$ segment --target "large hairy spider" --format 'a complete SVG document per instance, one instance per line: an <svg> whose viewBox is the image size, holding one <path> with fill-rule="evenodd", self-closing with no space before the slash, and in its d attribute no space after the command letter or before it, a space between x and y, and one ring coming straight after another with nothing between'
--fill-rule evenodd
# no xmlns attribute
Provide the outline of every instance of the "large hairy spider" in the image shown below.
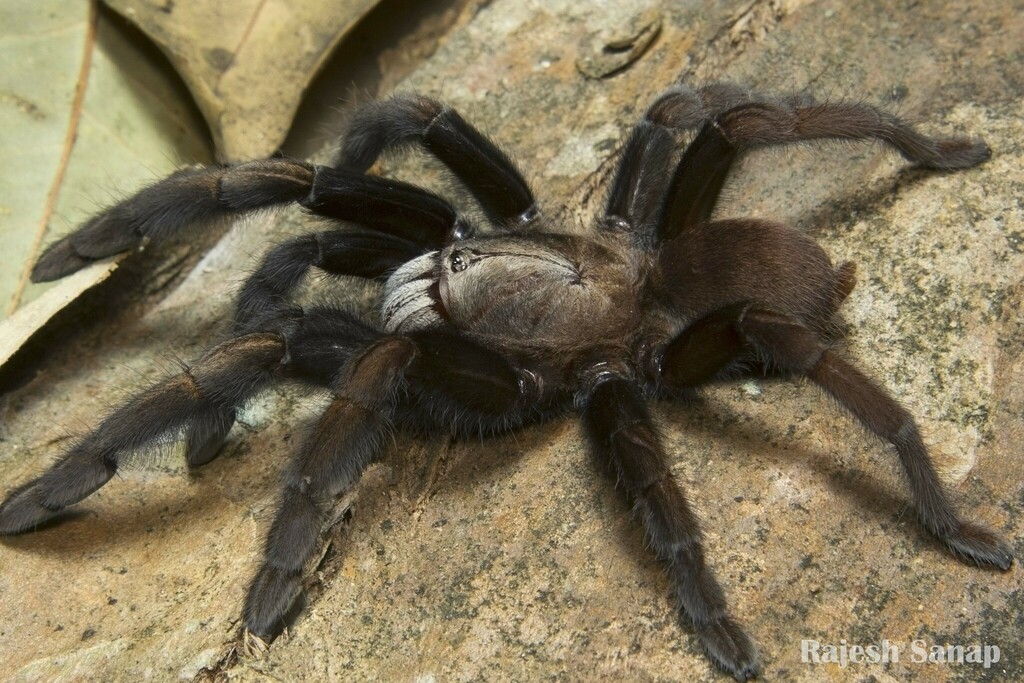
<svg viewBox="0 0 1024 683"><path fill-rule="evenodd" d="M194 224L292 202L334 222L331 228L276 245L241 289L231 336L181 373L144 390L115 410L39 477L14 489L0 507L0 534L24 533L108 483L126 455L177 433L187 441L187 463L198 467L215 457L241 406L280 377L328 388L333 398L284 475L282 496L243 609L246 631L268 639L280 630L323 529L333 500L352 487L383 448L391 424L420 431L499 432L578 408L594 455L634 504L651 546L668 570L682 620L691 624L710 660L740 681L758 675L756 647L728 610L723 590L705 560L699 522L672 471L644 396L675 398L715 380L754 375L807 377L896 450L922 524L962 561L1007 570L1013 561L1009 548L990 531L960 518L950 503L912 417L886 391L834 348L837 310L855 285L853 263L834 266L816 242L788 226L756 219L710 220L721 190L738 158L755 148L822 139L882 141L922 168L960 170L990 157L981 140L928 138L887 113L861 103L817 102L805 96L764 97L719 83L698 89L675 87L658 98L628 136L603 214L586 237L567 234L539 210L532 191L509 158L451 108L420 95L396 96L358 113L334 168L284 158L183 170L106 210L45 251L32 278L49 281L147 240L160 241ZM493 229L484 237L444 199L417 186L364 174L385 150L416 143L444 163L480 204ZM333 306L298 307L293 296L309 270L384 280L378 323ZM680 155L680 134L698 131Z"/></svg>

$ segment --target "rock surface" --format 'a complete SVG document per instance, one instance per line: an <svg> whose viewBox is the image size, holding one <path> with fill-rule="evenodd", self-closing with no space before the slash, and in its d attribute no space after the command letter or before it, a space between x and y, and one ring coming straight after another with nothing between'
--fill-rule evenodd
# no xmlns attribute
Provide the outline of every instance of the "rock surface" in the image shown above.
<svg viewBox="0 0 1024 683"><path fill-rule="evenodd" d="M652 680L722 681L674 615L661 568L647 552L636 520L590 461L571 417L480 443L418 443L402 437L339 511L324 558L308 582L307 604L288 634L259 659L238 649L238 614L275 494L276 476L324 399L284 386L265 395L246 410L220 458L189 476L176 453L145 460L83 503L69 520L0 544L0 651L13 680ZM1017 452L1024 441L1023 330L1024 210L1021 200L1024 127L1024 16L1017 2L728 1L715 4L655 2L496 1L475 6L403 86L445 98L516 154L549 209L565 205L564 220L584 225L597 209L618 143L650 100L674 81L734 80L764 91L808 90L819 96L860 98L894 108L929 132L981 134L995 150L991 162L965 173L937 174L908 170L892 155L871 146L827 146L755 155L738 173L722 215L764 215L792 222L819 240L836 261L858 261L860 283L843 309L850 328L848 351L912 409L964 513L995 528L1024 556L1024 466ZM992 572L964 566L948 556L915 523L893 456L810 386L751 382L714 388L693 405L657 405L677 477L687 485L704 519L710 556L734 608L762 649L766 680L976 681L1024 679L1022 571ZM267 240L300 228L308 219L287 213L251 219L224 239L183 277L143 279L145 301L99 314L79 332L56 341L34 380L3 396L0 467L9 486L43 469L70 434L83 431L133 387L159 378L215 341L235 288ZM577 62L654 12L662 26L650 46L610 78L586 77ZM800 640L870 645L886 639L904 649L897 664L801 664ZM910 662L909 643L918 638L930 644L998 644L1002 659L992 667ZM344 281L346 297L371 302L373 286ZM409 162L401 174L434 181L437 169Z"/></svg>

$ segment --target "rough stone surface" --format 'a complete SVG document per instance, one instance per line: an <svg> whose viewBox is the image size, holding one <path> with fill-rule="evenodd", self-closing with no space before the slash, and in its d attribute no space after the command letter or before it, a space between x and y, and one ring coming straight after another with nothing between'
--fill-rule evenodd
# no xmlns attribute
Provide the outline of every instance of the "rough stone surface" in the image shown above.
<svg viewBox="0 0 1024 683"><path fill-rule="evenodd" d="M0 545L0 650L14 679L449 680L720 680L673 612L664 573L646 550L638 524L586 455L575 420L567 418L486 442L417 444L403 437L338 512L323 559L308 581L307 604L289 632L260 659L237 650L238 614L273 500L277 474L323 400L286 386L266 394L243 415L222 456L195 474L185 475L178 453L140 463L82 504L69 520ZM447 99L517 154L547 207L567 206L566 222L582 222L597 209L617 144L648 101L678 78L734 80L768 91L808 89L818 95L859 97L897 109L929 131L981 134L994 148L994 159L978 169L950 175L911 171L875 146L829 146L756 155L743 165L722 215L766 215L792 222L819 239L836 260L857 260L860 283L845 307L850 353L914 410L963 512L996 528L1024 555L1022 324L1024 249L1021 142L1024 137L1024 13L1017 2L736 1L705 7L685 3L497 0L477 8L405 84ZM658 405L676 476L688 486L706 522L708 549L734 607L762 648L766 680L1007 681L1024 679L1022 573L984 571L959 564L923 533L914 520L892 455L808 385L751 382L711 389L694 405ZM238 282L266 239L294 230L300 218L261 216L230 234L171 289L146 283L151 296L57 344L33 381L3 397L0 466L6 484L18 483L43 468L71 432L81 432L130 388L159 377L212 342ZM661 34L628 68L607 79L587 79L575 67L582 52L652 9L661 14ZM809 665L800 662L800 639L867 645L886 639L905 648L898 664ZM998 644L1003 658L994 666L911 663L908 644L916 638L937 644ZM345 281L346 295L369 302L373 287Z"/></svg>

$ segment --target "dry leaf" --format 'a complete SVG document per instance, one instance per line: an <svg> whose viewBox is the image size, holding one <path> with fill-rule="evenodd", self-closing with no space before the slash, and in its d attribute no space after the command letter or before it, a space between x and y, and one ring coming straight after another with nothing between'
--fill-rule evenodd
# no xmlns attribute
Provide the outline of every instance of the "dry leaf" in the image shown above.
<svg viewBox="0 0 1024 683"><path fill-rule="evenodd" d="M5 251L0 268L0 315L7 315L53 286L28 284L28 273L43 246L73 229L101 207L178 167L181 162L205 161L210 158L201 120L188 102L188 93L158 54L141 52L128 35L108 18L97 15L93 4L43 0L31 3L4 3L0 9L0 51L16 68L0 70L0 183L0 237ZM85 291L84 279L65 291ZM100 280L99 270L88 270ZM64 294L56 300L71 301Z"/></svg>
<svg viewBox="0 0 1024 683"><path fill-rule="evenodd" d="M0 366L4 365L25 343L55 315L84 292L108 278L116 269L120 258L115 258L96 263L61 280L28 305L21 307L5 320L0 321Z"/></svg>
<svg viewBox="0 0 1024 683"><path fill-rule="evenodd" d="M228 161L264 157L274 152L283 142L307 85L339 41L379 0L241 0L229 3L194 0L104 0L107 4L141 28L165 53L187 83L212 132L219 156Z"/></svg>

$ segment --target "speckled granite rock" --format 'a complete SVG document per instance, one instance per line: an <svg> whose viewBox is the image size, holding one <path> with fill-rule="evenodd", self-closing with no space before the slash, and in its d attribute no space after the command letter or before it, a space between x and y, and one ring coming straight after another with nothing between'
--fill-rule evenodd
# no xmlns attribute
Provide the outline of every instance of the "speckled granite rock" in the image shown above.
<svg viewBox="0 0 1024 683"><path fill-rule="evenodd" d="M330 533L331 544L309 585L308 604L291 629L261 660L233 652L239 610L274 494L276 474L321 401L286 387L260 398L243 417L221 458L189 477L174 456L135 468L88 500L69 521L0 545L0 651L14 680L225 678L243 680L721 680L674 617L664 578L625 505L590 464L574 420L566 419L486 442L416 444L404 439L369 474ZM1024 137L1024 13L1017 2L724 1L712 9L670 2L593 3L496 1L480 7L407 81L406 86L444 97L515 152L550 208L567 202L566 221L582 222L597 208L616 144L648 101L677 78L735 80L765 90L807 89L819 95L860 97L892 107L933 132L970 132L987 138L995 157L979 169L948 175L915 172L870 145L762 153L745 163L722 214L764 215L791 221L821 241L836 260L857 260L860 283L845 307L850 351L914 410L964 512L997 528L1024 556L1022 325L1024 218L1021 141ZM947 556L914 522L893 456L808 385L746 383L709 390L698 404L658 406L678 478L687 483L706 521L709 553L734 607L762 648L766 680L976 681L1024 679L1021 570L999 573L968 568ZM144 316L111 316L116 335L94 326L58 345L37 379L4 398L1 461L4 482L19 482L44 466L69 431L82 430L131 387L165 374L174 355L192 357L212 339L251 254L260 253L264 238L294 229L295 216L257 218L227 237ZM583 76L577 61L654 9L661 33L637 60L606 80ZM885 638L905 649L898 664L808 665L800 662L800 639L873 645ZM910 662L909 642L998 644L1002 658L993 668ZM369 301L372 289L352 283L351 295Z"/></svg>

